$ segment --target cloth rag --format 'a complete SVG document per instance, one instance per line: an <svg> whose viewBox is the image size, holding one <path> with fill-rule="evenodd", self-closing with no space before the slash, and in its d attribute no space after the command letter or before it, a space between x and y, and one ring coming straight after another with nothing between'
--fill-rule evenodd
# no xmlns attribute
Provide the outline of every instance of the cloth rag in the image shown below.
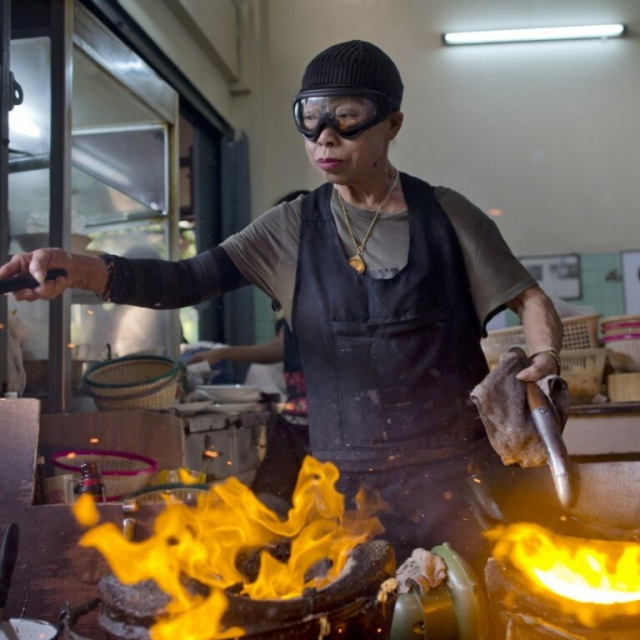
<svg viewBox="0 0 640 640"><path fill-rule="evenodd" d="M396 578L399 584L399 593L408 593L413 590L417 589L421 596L425 594L431 589L438 587L446 578L446 565L443 559L439 556L421 548L415 548L410 557L405 560L396 572Z"/></svg>
<svg viewBox="0 0 640 640"><path fill-rule="evenodd" d="M527 405L525 383L517 379L516 375L529 365L529 360L520 358L518 354L510 352L501 356L499 363L472 391L470 397L477 407L488 436L490 443L505 465L517 464L522 467L530 467L543 466L547 461L547 453L545 445L539 435ZM546 397L556 425L562 433L568 417L570 400L567 382L558 375L549 375L537 382Z"/></svg>

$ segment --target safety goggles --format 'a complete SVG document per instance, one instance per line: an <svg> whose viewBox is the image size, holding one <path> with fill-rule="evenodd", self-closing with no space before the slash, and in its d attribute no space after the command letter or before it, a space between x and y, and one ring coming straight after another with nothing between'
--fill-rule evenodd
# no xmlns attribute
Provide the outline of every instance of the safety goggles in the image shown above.
<svg viewBox="0 0 640 640"><path fill-rule="evenodd" d="M317 141L323 129L328 126L343 138L352 139L364 131L385 120L392 112L391 100L385 95L376 91L350 90L341 88L302 92L293 98L294 120L299 131L307 140Z"/></svg>

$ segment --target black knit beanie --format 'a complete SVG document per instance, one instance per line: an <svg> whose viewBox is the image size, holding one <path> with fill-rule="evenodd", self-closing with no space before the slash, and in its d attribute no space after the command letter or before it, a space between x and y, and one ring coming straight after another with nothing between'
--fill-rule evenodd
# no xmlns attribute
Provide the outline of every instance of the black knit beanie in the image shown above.
<svg viewBox="0 0 640 640"><path fill-rule="evenodd" d="M308 65L303 75L301 92L322 88L337 88L341 87L373 90L382 93L391 99L393 111L400 108L403 92L403 84L398 69L389 56L376 46L368 42L357 40L353 40L331 46L317 55Z"/></svg>

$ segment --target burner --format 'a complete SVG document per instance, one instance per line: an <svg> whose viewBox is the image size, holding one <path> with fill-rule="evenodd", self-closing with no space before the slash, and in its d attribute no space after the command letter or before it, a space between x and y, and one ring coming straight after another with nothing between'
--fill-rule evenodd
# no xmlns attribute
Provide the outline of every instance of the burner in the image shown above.
<svg viewBox="0 0 640 640"><path fill-rule="evenodd" d="M284 600L256 600L226 592L230 604L223 617L225 627L243 627L246 640L315 640L319 638L357 640L388 639L396 599L395 558L392 547L386 541L375 541L357 546L352 552L350 561L340 577L323 589L306 591L300 598ZM102 578L98 588L101 597L83 606L81 611L72 611L65 622L65 639L70 640L83 640L72 630L79 618L93 608L99 609L99 625L109 640L150 640L149 629L169 601L169 597L159 590L153 580L130 585L121 584L112 574ZM185 586L194 593L206 594L206 588L194 581Z"/></svg>
<svg viewBox="0 0 640 640"><path fill-rule="evenodd" d="M485 569L485 579L491 616L496 640L550 640L556 638L560 640L637 640L640 636L640 617L619 614L614 605L592 605L599 609L601 622L596 627L587 627L574 615L569 612L566 604L557 596L533 588L526 576L506 561L490 558Z"/></svg>

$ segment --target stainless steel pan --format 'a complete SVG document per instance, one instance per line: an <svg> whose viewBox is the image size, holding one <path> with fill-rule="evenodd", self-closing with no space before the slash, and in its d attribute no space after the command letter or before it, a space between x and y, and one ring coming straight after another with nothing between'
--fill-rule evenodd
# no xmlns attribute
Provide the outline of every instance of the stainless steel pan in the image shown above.
<svg viewBox="0 0 640 640"><path fill-rule="evenodd" d="M571 462L571 471L575 500L571 506L563 506L558 499L552 475L547 467L532 468L506 467L476 474L467 480L467 495L477 518L487 530L499 523L530 522L545 526L561 534L610 539L640 539L640 461L632 460L597 462L578 462L574 458Z"/></svg>

